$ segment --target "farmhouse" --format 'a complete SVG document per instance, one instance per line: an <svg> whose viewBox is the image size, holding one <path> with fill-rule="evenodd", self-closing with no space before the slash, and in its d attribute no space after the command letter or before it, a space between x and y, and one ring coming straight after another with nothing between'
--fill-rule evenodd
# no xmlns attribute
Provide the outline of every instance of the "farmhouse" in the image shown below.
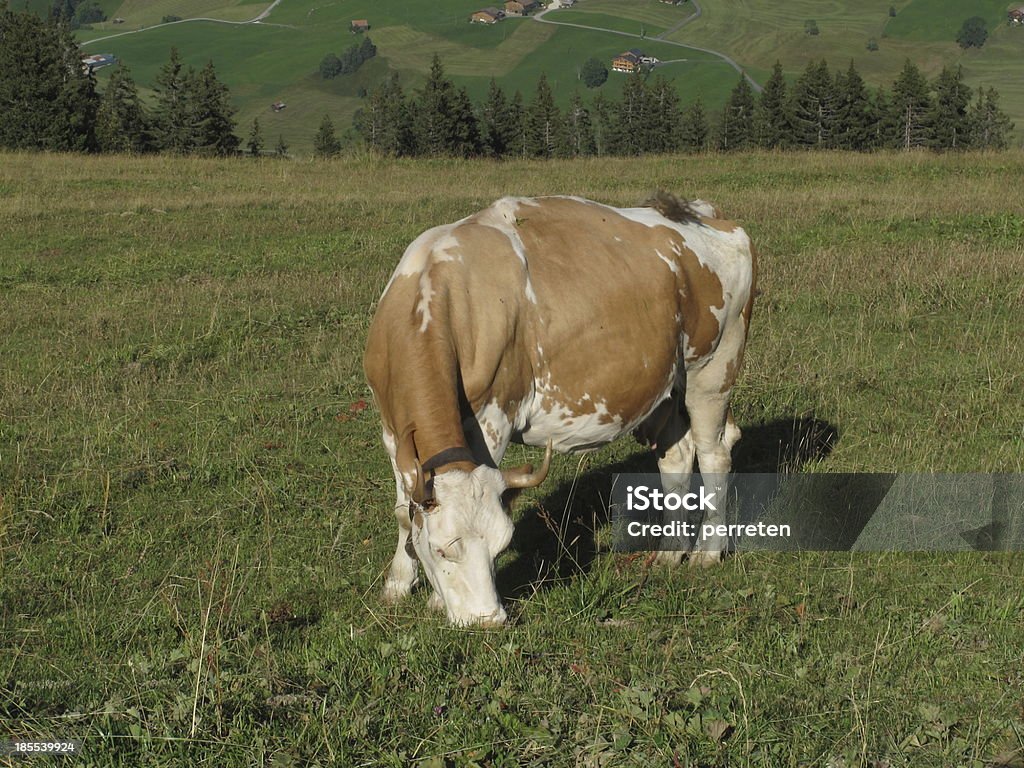
<svg viewBox="0 0 1024 768"><path fill-rule="evenodd" d="M369 30L369 24L367 20L363 19L359 19L355 20L352 20L350 24L350 31L353 33L361 33Z"/></svg>
<svg viewBox="0 0 1024 768"><path fill-rule="evenodd" d="M111 54L96 54L82 57L82 63L83 69L87 74L103 67L115 64L117 60L115 56Z"/></svg>
<svg viewBox="0 0 1024 768"><path fill-rule="evenodd" d="M475 12L471 17L471 22L491 24L496 23L505 17L505 12L492 7L489 7Z"/></svg>
<svg viewBox="0 0 1024 768"><path fill-rule="evenodd" d="M631 49L613 58L612 65L613 71L629 73L637 72L640 68L644 54L637 49Z"/></svg>
<svg viewBox="0 0 1024 768"><path fill-rule="evenodd" d="M568 8L574 6L577 0L554 0L554 3L555 7Z"/></svg>
<svg viewBox="0 0 1024 768"><path fill-rule="evenodd" d="M508 17L516 17L525 16L538 8L539 4L536 0L508 0L504 6L505 15Z"/></svg>
<svg viewBox="0 0 1024 768"><path fill-rule="evenodd" d="M1019 6L1008 11L1008 19L1009 23L1016 25L1024 24L1024 6Z"/></svg>

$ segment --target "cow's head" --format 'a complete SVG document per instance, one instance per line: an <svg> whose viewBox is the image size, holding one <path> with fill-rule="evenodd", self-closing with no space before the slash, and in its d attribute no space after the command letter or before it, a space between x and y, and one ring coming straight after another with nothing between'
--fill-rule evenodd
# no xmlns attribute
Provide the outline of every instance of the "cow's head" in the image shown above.
<svg viewBox="0 0 1024 768"><path fill-rule="evenodd" d="M535 471L530 465L502 471L482 464L469 472L454 468L436 475L430 480L417 462L410 502L411 542L430 583L443 602L449 619L454 624L500 625L507 619L495 586L494 559L509 545L514 527L502 501L505 490L535 487L545 480L551 457L551 447L549 443L542 467Z"/></svg>

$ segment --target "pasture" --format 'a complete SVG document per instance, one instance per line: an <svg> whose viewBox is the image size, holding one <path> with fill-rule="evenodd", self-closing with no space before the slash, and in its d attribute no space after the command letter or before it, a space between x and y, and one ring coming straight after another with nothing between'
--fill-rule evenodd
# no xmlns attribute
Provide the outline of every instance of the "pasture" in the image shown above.
<svg viewBox="0 0 1024 768"><path fill-rule="evenodd" d="M360 362L373 306L406 244L427 227L459 218L506 194L572 193L632 205L657 186L713 201L747 228L761 252L761 290L734 408L744 437L733 454L737 471L1024 471L1024 349L1019 326L1024 306L1024 154L977 155L774 154L538 162L395 161L355 156L325 163L0 154L0 734L85 740L77 765L391 766L989 766L1014 764L1024 748L1024 564L1019 553L742 554L709 571L647 569L641 559L611 554L604 510L613 470L654 467L653 459L629 440L589 455L557 457L547 482L518 502L516 536L498 563L498 582L515 623L499 632L452 628L427 608L424 589L398 607L383 606L377 594L394 545L393 483ZM516 447L505 461L520 464L537 453Z"/></svg>

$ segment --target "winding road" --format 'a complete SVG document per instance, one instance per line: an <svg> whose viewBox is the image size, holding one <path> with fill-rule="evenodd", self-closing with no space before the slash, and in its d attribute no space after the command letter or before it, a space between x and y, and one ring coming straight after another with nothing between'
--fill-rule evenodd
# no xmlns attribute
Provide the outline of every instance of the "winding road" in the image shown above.
<svg viewBox="0 0 1024 768"><path fill-rule="evenodd" d="M201 21L235 25L262 24L264 20L282 0L274 0L270 5L254 18L242 21L232 21L203 17L188 18L170 22L165 22L97 38L80 43L81 47L95 43L162 27L185 23ZM272 26L291 27L291 25L271 24Z"/></svg>
<svg viewBox="0 0 1024 768"><path fill-rule="evenodd" d="M669 29L654 37L648 37L643 35L581 24L544 19L544 16L552 9L548 7L533 16L533 20L542 23L571 27L619 35L644 40L656 40L658 43L675 46L708 54L718 58L730 65L748 81L755 92L760 93L763 89L738 63L725 54L718 51L664 39L666 35L670 34L701 15L702 11L696 0L693 0L696 12Z"/></svg>

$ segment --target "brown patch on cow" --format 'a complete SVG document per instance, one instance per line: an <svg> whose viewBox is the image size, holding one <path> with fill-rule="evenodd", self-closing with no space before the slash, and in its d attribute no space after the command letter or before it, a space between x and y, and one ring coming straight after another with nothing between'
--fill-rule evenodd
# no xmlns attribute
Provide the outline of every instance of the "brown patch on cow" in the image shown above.
<svg viewBox="0 0 1024 768"><path fill-rule="evenodd" d="M711 308L720 309L725 307L724 290L720 279L710 268L702 264L695 253L680 240L676 242L681 254L676 258L682 267L683 277L681 290L683 294L682 309L684 330L693 353L686 356L686 362L692 362L708 355L713 351L721 333L720 323Z"/></svg>
<svg viewBox="0 0 1024 768"><path fill-rule="evenodd" d="M723 394L730 392L735 383L742 367L743 357L743 348L741 348L738 354L733 360L729 360L726 364L724 379L719 392Z"/></svg>

